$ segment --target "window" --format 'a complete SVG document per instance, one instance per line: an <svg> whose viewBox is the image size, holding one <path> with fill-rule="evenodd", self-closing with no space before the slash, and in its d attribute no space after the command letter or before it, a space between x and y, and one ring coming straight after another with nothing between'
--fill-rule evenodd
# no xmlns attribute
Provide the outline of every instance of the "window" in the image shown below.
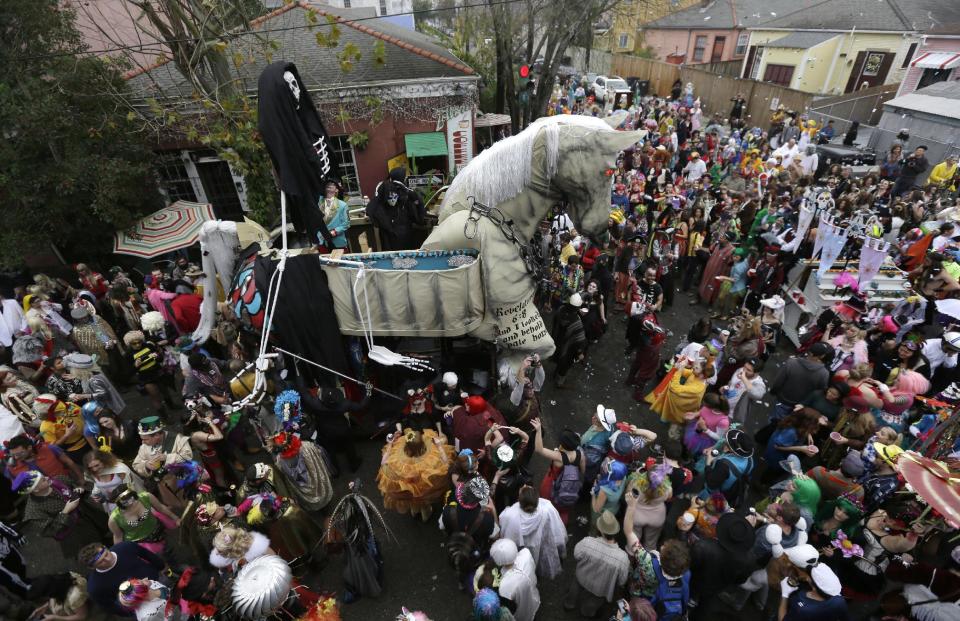
<svg viewBox="0 0 960 621"><path fill-rule="evenodd" d="M351 8L351 0L343 0L344 8L350 9Z"/></svg>
<svg viewBox="0 0 960 621"><path fill-rule="evenodd" d="M379 3L380 11L380 15L387 15L387 9L386 0L380 0Z"/></svg>
<svg viewBox="0 0 960 621"><path fill-rule="evenodd" d="M908 68L909 64L913 58L915 53L918 46L918 42L915 42L910 45L906 54L904 57L901 68Z"/></svg>
<svg viewBox="0 0 960 621"><path fill-rule="evenodd" d="M739 33L734 53L735 56L743 56L746 52L748 46L749 38L749 33Z"/></svg>
<svg viewBox="0 0 960 621"><path fill-rule="evenodd" d="M947 81L950 77L954 69L932 69L928 68L924 69L916 88L918 90L939 82Z"/></svg>
<svg viewBox="0 0 960 621"><path fill-rule="evenodd" d="M357 169L352 146L348 143L348 136L344 135L330 136L330 147L340 163L340 171L345 191L350 194L359 194L360 190Z"/></svg>
<svg viewBox="0 0 960 621"><path fill-rule="evenodd" d="M768 64L765 69L763 81L787 87L789 87L795 67L791 66L772 64Z"/></svg>
<svg viewBox="0 0 960 621"><path fill-rule="evenodd" d="M628 46L628 40L629 38L627 34L620 34L619 36L619 40L618 44L620 48L627 48Z"/></svg>
<svg viewBox="0 0 960 621"><path fill-rule="evenodd" d="M693 56L693 60L701 63L704 59L707 43L707 36L697 36L695 40L695 44Z"/></svg>
<svg viewBox="0 0 960 621"><path fill-rule="evenodd" d="M171 203L180 200L197 202L197 197L185 166L179 153L172 153L161 157L157 165L160 188Z"/></svg>
<svg viewBox="0 0 960 621"><path fill-rule="evenodd" d="M752 61L747 61L750 68L749 73L749 79L758 80L764 50L764 46L757 46L753 47L754 53Z"/></svg>

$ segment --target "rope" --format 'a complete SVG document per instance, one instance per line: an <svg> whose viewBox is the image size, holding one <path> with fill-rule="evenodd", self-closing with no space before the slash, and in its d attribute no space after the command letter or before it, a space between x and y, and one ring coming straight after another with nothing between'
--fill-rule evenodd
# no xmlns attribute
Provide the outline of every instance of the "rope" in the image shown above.
<svg viewBox="0 0 960 621"><path fill-rule="evenodd" d="M276 346L272 347L276 351L294 358L305 363L309 364L348 380L352 381L360 385L365 385L365 383L352 377L305 358ZM372 390L398 400L403 401L404 399L392 393L383 390L371 385Z"/></svg>

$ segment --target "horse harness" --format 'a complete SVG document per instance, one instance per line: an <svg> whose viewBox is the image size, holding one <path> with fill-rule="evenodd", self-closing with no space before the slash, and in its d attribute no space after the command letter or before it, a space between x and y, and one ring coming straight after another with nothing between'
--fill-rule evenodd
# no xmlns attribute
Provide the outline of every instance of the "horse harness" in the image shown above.
<svg viewBox="0 0 960 621"><path fill-rule="evenodd" d="M515 246L518 252L527 272L536 285L543 281L543 268L530 244L523 241L519 233L515 230L513 220L507 217L499 208L486 206L470 197L471 204L469 214L464 226L464 236L468 239L475 239L479 229L479 222L481 217L485 217L494 223L499 229L503 236Z"/></svg>

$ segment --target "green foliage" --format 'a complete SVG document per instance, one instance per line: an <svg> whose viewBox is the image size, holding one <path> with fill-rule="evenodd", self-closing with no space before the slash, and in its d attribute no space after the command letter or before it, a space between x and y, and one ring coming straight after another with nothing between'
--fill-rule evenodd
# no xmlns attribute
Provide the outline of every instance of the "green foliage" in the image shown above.
<svg viewBox="0 0 960 621"><path fill-rule="evenodd" d="M0 67L0 129L4 138L0 143L0 196L4 197L4 225L0 230L0 264L19 265L26 255L46 250L47 243L56 243L69 258L109 252L112 233L161 206L152 167L152 155L145 139L138 131L137 117L115 106L112 95L126 96L124 83L113 66L94 58L68 56L84 49L69 12L59 9L56 0L32 0L0 3Z"/></svg>
<svg viewBox="0 0 960 621"><path fill-rule="evenodd" d="M341 70L345 73L350 72L353 68L354 63L360 60L361 56L359 48L353 42L347 42L337 54L337 58L339 62Z"/></svg>
<svg viewBox="0 0 960 621"><path fill-rule="evenodd" d="M348 142L354 147L360 150L365 149L369 142L369 135L365 130L352 132L348 137Z"/></svg>

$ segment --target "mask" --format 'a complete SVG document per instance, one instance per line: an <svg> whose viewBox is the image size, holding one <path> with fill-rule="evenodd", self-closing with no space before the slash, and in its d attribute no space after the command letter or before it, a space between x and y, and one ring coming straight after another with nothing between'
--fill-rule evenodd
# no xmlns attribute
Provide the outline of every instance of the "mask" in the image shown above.
<svg viewBox="0 0 960 621"><path fill-rule="evenodd" d="M295 76L292 72L286 71L283 75L284 80L288 85L294 97L298 104L300 100L300 88Z"/></svg>
<svg viewBox="0 0 960 621"><path fill-rule="evenodd" d="M395 206L397 203L399 198L399 194L392 192L387 195L387 203L391 206Z"/></svg>

